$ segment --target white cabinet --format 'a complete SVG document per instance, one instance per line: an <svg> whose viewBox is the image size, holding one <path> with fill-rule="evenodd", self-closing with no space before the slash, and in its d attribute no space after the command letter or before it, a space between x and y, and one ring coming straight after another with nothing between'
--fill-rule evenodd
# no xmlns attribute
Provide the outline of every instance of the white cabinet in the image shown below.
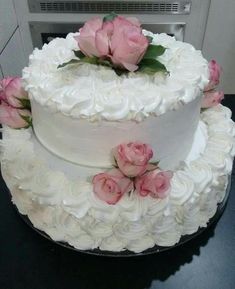
<svg viewBox="0 0 235 289"><path fill-rule="evenodd" d="M228 94L235 94L235 48L235 0L228 0L224 1L218 0L212 0L211 3L205 36L203 46L203 52L204 56L208 59L214 58L219 62L223 69L222 77L221 82L221 88Z"/></svg>
<svg viewBox="0 0 235 289"><path fill-rule="evenodd" d="M17 27L17 21L15 12L13 2L12 0L0 0L0 54L4 48L9 40L10 38L13 34Z"/></svg>
<svg viewBox="0 0 235 289"><path fill-rule="evenodd" d="M20 35L18 29L16 31L9 41L0 55L0 64L2 72L4 77L9 76L21 76L21 72L24 67L25 67L27 63L23 52L22 43Z"/></svg>
<svg viewBox="0 0 235 289"><path fill-rule="evenodd" d="M26 63L24 54L23 47L17 24L17 20L13 4L13 0L0 0L0 78L7 76L20 76L22 68L24 67Z"/></svg>

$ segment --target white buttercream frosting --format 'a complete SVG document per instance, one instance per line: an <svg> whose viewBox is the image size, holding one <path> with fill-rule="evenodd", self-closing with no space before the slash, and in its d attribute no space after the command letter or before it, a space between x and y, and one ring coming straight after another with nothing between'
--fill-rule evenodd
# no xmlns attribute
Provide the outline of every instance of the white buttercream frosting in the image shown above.
<svg viewBox="0 0 235 289"><path fill-rule="evenodd" d="M178 166L179 162L185 160L191 148L198 126L201 102L201 98L199 97L191 102L181 106L176 110L167 112L160 116L152 116L147 118L141 122L137 122L132 120L119 122L117 121L101 121L91 122L84 119L76 119L63 115L61 112L53 113L44 106L38 104L35 100L31 101L34 133L43 146L51 152L64 159L79 165L108 168L112 167L113 161L111 151L121 143L126 143L138 140L139 141L150 145L153 151L153 157L151 161L159 161L162 168L167 169L173 169ZM202 147L204 144L202 135L202 137Z"/></svg>
<svg viewBox="0 0 235 289"><path fill-rule="evenodd" d="M144 33L153 37L153 44L161 45L167 48L164 54L158 58L165 65L169 72L166 76L161 73L157 73L153 76L141 73L130 73L120 76L116 75L114 71L106 67L87 64L77 65L72 65L58 69L57 66L74 58L73 50L78 50L77 42L73 39L76 34L70 33L65 39L57 38L42 47L42 51L36 48L30 57L29 67L26 67L23 71L23 77L25 84L25 88L29 93L30 98L35 100L43 106L48 106L51 111L61 111L63 114L78 118L84 118L92 120L102 119L109 120L125 120L130 119L140 121L150 115L161 115L167 111L176 109L184 103L190 102L198 96L208 82L208 63L202 56L201 52L196 50L192 45L178 41L171 37L165 34L155 34L145 31Z"/></svg>
<svg viewBox="0 0 235 289"><path fill-rule="evenodd" d="M56 169L51 166L50 161L54 164L55 156L50 156L50 152L44 155L30 129L24 130L15 130L5 127L3 129L3 139L1 143L2 174L12 194L12 199L22 214L27 214L35 227L46 232L54 240L66 242L81 250L97 248L112 251L120 251L127 249L136 252L140 252L155 245L170 246L178 242L182 235L194 233L200 227L206 226L207 222L216 212L217 204L223 200L234 154L234 125L230 118L230 111L220 104L214 108L206 110L201 114L203 132L198 139L194 140L194 149L186 162L181 164L179 169L175 170L171 183L171 189L167 198L161 200L148 197L141 197L134 192L126 195L115 205L109 205L97 198L93 192L89 177L98 172L94 169L70 165L74 175L70 178L69 163L61 160L56 163ZM197 141L201 151L196 151ZM201 146L203 134L205 146Z"/></svg>

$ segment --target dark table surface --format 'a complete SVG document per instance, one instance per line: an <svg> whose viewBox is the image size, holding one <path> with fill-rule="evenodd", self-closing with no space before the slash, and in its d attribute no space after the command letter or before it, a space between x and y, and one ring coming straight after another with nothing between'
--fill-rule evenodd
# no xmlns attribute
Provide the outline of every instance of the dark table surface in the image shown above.
<svg viewBox="0 0 235 289"><path fill-rule="evenodd" d="M0 195L0 289L129 289L165 288L170 289L235 289L235 175L233 170L231 192L225 211L219 221L193 240L177 248L158 254L143 257L121 258L114 258L90 256L61 247L45 239L25 224L12 206L5 183L0 179L1 190ZM235 96L227 96L224 104L232 109L235 116Z"/></svg>

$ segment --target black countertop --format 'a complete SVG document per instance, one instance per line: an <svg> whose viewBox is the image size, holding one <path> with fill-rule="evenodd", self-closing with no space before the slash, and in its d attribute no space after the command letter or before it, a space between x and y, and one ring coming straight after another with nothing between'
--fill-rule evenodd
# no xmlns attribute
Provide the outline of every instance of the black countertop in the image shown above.
<svg viewBox="0 0 235 289"><path fill-rule="evenodd" d="M154 289L158 288L177 289L235 289L235 176L233 171L231 192L226 209L219 221L203 232L200 236L177 248L158 254L143 257L121 258L114 258L90 256L61 247L45 239L26 225L16 212L11 203L5 183L0 179L1 190L0 195L0 289L129 289ZM227 96L223 103L235 112L235 96Z"/></svg>

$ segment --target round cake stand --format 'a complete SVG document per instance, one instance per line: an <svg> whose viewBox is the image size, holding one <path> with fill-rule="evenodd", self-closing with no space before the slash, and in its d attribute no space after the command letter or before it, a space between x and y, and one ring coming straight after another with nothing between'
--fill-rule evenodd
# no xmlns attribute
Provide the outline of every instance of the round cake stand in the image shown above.
<svg viewBox="0 0 235 289"><path fill-rule="evenodd" d="M231 178L230 176L228 183L226 191L225 196L222 202L218 204L217 210L215 214L208 222L207 227L199 228L198 231L192 234L183 236L178 243L173 246L168 247L164 247L156 245L155 246L144 251L140 253L135 253L128 250L120 251L122 252L103 251L99 249L87 250L83 250L77 249L73 247L67 243L63 242L55 241L49 236L44 232L34 227L33 225L27 216L20 214L16 206L15 207L18 213L24 221L27 224L34 230L41 235L51 241L59 245L78 252L93 255L99 256L114 257L125 257L142 256L146 255L159 253L164 251L169 250L182 245L187 242L195 238L217 221L222 214L225 208L228 199L231 186Z"/></svg>

